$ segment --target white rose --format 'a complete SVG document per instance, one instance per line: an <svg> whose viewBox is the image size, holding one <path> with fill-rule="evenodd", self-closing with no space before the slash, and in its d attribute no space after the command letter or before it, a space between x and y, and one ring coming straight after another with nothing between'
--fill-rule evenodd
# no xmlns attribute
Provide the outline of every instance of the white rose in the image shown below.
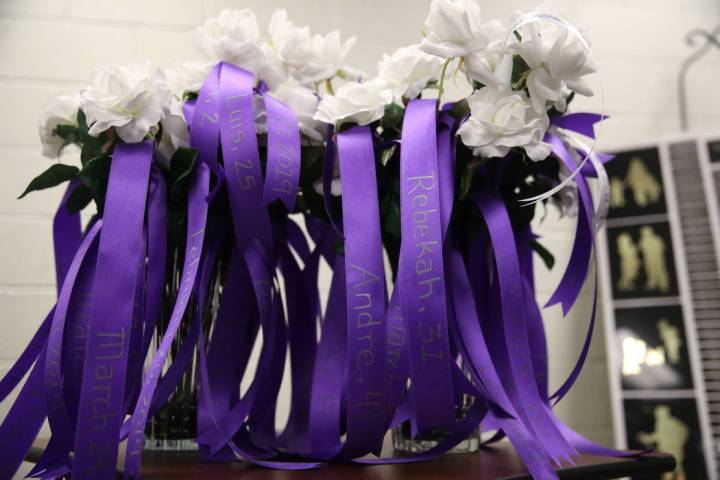
<svg viewBox="0 0 720 480"><path fill-rule="evenodd" d="M264 43L260 48L264 55L264 62L255 73L258 79L266 83L269 89L274 89L288 78L287 69L276 51L268 44Z"/></svg>
<svg viewBox="0 0 720 480"><path fill-rule="evenodd" d="M279 9L273 12L268 29L271 41L271 45L281 61L290 68L298 68L303 66L310 56L312 52L312 38L309 27L296 27L288 18L286 10Z"/></svg>
<svg viewBox="0 0 720 480"><path fill-rule="evenodd" d="M80 106L80 94L65 96L59 96L48 103L41 113L41 119L38 128L39 134L42 144L42 154L49 158L58 158L65 141L56 134L56 128L60 125L68 125L77 126L77 117Z"/></svg>
<svg viewBox="0 0 720 480"><path fill-rule="evenodd" d="M175 97L182 99L186 92L198 92L202 86L213 67L216 62L196 61L175 64L173 67L163 69L166 76L168 87Z"/></svg>
<svg viewBox="0 0 720 480"><path fill-rule="evenodd" d="M227 61L245 69L256 72L258 68L264 63L264 56L260 48L260 30L254 13L250 9L237 10L225 9L216 17L210 18L201 26L195 27L193 34L196 46L210 61Z"/></svg>
<svg viewBox="0 0 720 480"><path fill-rule="evenodd" d="M478 4L473 0L433 0L430 11L425 21L425 25L428 30L426 37L422 40L420 48L430 54L445 58L462 57L474 51L482 49L487 45L488 39L481 26L480 10Z"/></svg>
<svg viewBox="0 0 720 480"><path fill-rule="evenodd" d="M593 92L581 77L596 71L595 65L588 56L587 49L576 35L570 33L567 27L562 25L533 22L522 28L521 41L514 44L512 48L527 64L531 69L526 81L533 107L539 112L546 110L548 101L554 103L559 109L564 110L564 91L568 89L583 95L592 96Z"/></svg>
<svg viewBox="0 0 720 480"><path fill-rule="evenodd" d="M323 142L327 134L328 129L326 124L314 119L313 117L317 110L319 102L319 98L314 91L299 84L293 80L288 80L272 92L272 96L286 105L293 110L297 118L298 124L302 134L311 140L317 142Z"/></svg>
<svg viewBox="0 0 720 480"><path fill-rule="evenodd" d="M94 71L91 78L90 86L81 91L81 106L90 127L89 134L96 136L113 127L122 140L130 143L139 142L160 122L169 106L172 95L167 86L164 74L147 62L139 64L109 68L101 68Z"/></svg>
<svg viewBox="0 0 720 480"><path fill-rule="evenodd" d="M507 85L491 87L484 87L478 90L468 99L471 112L470 116L458 130L464 144L473 149L473 154L485 157L504 157L512 147L524 148L528 156L535 161L542 160L550 153L551 147L542 141L549 124L549 120L546 114L536 112L531 106L524 92L512 91Z"/></svg>
<svg viewBox="0 0 720 480"><path fill-rule="evenodd" d="M161 120L162 130L162 135L158 144L158 151L163 162L168 167L169 162L178 147L190 147L190 139L189 130L184 116L181 102L177 99L172 99L169 105L165 117Z"/></svg>
<svg viewBox="0 0 720 480"><path fill-rule="evenodd" d="M441 60L437 57L423 52L418 45L412 45L397 50L391 55L384 54L378 65L379 77L392 89L395 101L401 101L403 97L408 98L414 98L420 94L428 82L439 77L441 68Z"/></svg>
<svg viewBox="0 0 720 480"><path fill-rule="evenodd" d="M203 25L195 28L193 34L196 46L206 58L214 63L225 61L251 72L255 74L256 78L263 81L272 86L279 84L285 76L282 66L275 54L262 43L260 30L254 13L250 9L237 10L225 9L216 17L208 19Z"/></svg>
<svg viewBox="0 0 720 480"><path fill-rule="evenodd" d="M356 37L351 37L343 42L339 31L333 31L325 36L313 35L310 44L310 52L307 58L299 65L292 69L292 74L300 83L307 85L333 78L337 75L348 77L355 77L359 75L356 71L345 67L344 63L352 47L356 41Z"/></svg>
<svg viewBox="0 0 720 480"><path fill-rule="evenodd" d="M347 83L340 87L335 94L323 97L313 118L320 121L337 126L344 122L354 122L361 125L366 125L381 118L384 113L385 106L391 103L393 99L392 92L381 79L375 79L364 83Z"/></svg>
<svg viewBox="0 0 720 480"><path fill-rule="evenodd" d="M492 20L482 24L482 29L490 40L485 49L473 51L464 58L464 69L470 78L487 86L509 84L511 79L513 63L512 55L506 47L506 41L509 33L499 20ZM511 36L508 46L514 37Z"/></svg>

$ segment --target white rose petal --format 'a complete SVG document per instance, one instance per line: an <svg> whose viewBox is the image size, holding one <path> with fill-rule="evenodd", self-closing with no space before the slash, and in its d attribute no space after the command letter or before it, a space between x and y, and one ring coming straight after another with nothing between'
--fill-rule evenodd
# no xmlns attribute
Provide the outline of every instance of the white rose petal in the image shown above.
<svg viewBox="0 0 720 480"><path fill-rule="evenodd" d="M400 101L404 98L416 98L426 86L428 82L439 77L441 68L441 60L437 57L423 52L417 44L396 50L392 55L385 54L378 65L379 78L383 80L392 91L396 101Z"/></svg>
<svg viewBox="0 0 720 480"><path fill-rule="evenodd" d="M288 18L286 10L280 9L273 12L268 29L270 35L272 48L276 51L279 58L284 64L290 68L300 68L308 59L312 52L312 38L309 27L296 27Z"/></svg>
<svg viewBox="0 0 720 480"><path fill-rule="evenodd" d="M317 110L319 102L319 98L314 91L299 84L293 80L288 80L272 92L272 96L279 100L292 109L296 116L302 134L314 142L323 142L328 133L327 125L313 118Z"/></svg>
<svg viewBox="0 0 720 480"><path fill-rule="evenodd" d="M487 86L509 84L512 75L513 59L506 44L508 37L508 31L499 20L491 20L481 26L490 41L484 49L473 51L464 58L464 69L470 78ZM511 36L507 44L511 44L515 37Z"/></svg>
<svg viewBox="0 0 720 480"><path fill-rule="evenodd" d="M90 86L81 91L81 106L90 127L89 134L96 136L113 127L123 141L132 143L141 141L163 118L173 97L167 86L165 76L160 70L156 69L146 62L127 66L97 69L92 73Z"/></svg>
<svg viewBox="0 0 720 480"><path fill-rule="evenodd" d="M581 41L564 26L556 24L540 24L533 22L522 28L522 40L512 45L512 49L521 56L531 69L526 81L533 107L539 112L547 109L547 102L552 102L558 109L564 109L564 91L568 89L583 95L592 96L593 92L581 77L596 71L595 65L589 57L587 50Z"/></svg>
<svg viewBox="0 0 720 480"><path fill-rule="evenodd" d="M52 100L43 110L41 114L41 119L38 128L39 134L42 144L42 154L49 158L57 158L64 144L64 140L56 134L56 128L60 125L68 125L77 126L77 116L80 105L80 94L65 96L60 96Z"/></svg>
<svg viewBox="0 0 720 480"><path fill-rule="evenodd" d="M333 31L325 36L313 35L310 44L310 55L299 65L292 68L292 74L301 84L309 85L329 79L338 75L350 77L355 76L355 71L346 68L344 63L352 47L356 41L356 37L351 37L343 42L339 31Z"/></svg>
<svg viewBox="0 0 720 480"><path fill-rule="evenodd" d="M176 64L172 67L162 69L166 76L168 87L175 97L182 99L185 93L199 91L216 62L198 61L192 61Z"/></svg>
<svg viewBox="0 0 720 480"><path fill-rule="evenodd" d="M269 44L266 43L260 46L264 56L264 62L255 73L256 73L257 78L265 83L269 89L274 89L288 78L287 68L286 67L277 53Z"/></svg>
<svg viewBox="0 0 720 480"><path fill-rule="evenodd" d="M189 130L183 112L182 105L178 99L173 99L169 104L165 117L161 120L162 130L162 135L158 144L158 151L165 166L169 166L169 162L176 150L180 147L190 147L190 141Z"/></svg>
<svg viewBox="0 0 720 480"><path fill-rule="evenodd" d="M504 157L512 147L522 147L531 159L536 161L544 159L550 153L551 147L542 141L549 124L549 120L546 114L536 112L531 106L525 93L513 91L507 86L484 87L478 90L468 99L471 112L470 116L458 130L464 144L473 149L473 154L485 157Z"/></svg>
<svg viewBox="0 0 720 480"><path fill-rule="evenodd" d="M462 57L478 50L485 48L488 43L488 38L481 26L480 8L474 0L433 0L429 14L425 21L425 26L428 30L427 35L423 38L420 48L430 54L445 58Z"/></svg>
<svg viewBox="0 0 720 480"><path fill-rule="evenodd" d="M261 38L260 31L254 12L248 9L238 10L225 9L216 17L210 18L202 25L194 29L193 34L196 46L210 61L227 61L240 67L255 71L256 67L262 64L264 56L260 49Z"/></svg>
<svg viewBox="0 0 720 480"><path fill-rule="evenodd" d="M317 112L313 119L337 126L344 122L354 122L361 125L366 125L381 118L384 114L385 106L391 103L393 99L392 92L382 80L376 79L363 83L348 83L339 88L335 94L324 97L319 104Z"/></svg>
<svg viewBox="0 0 720 480"><path fill-rule="evenodd" d="M207 59L215 63L225 61L251 72L255 74L258 80L263 80L269 85L277 85L284 79L285 75L281 64L277 58L275 52L270 51L262 42L260 31L255 15L252 10L246 9L239 10L225 9L216 17L208 19L203 25L194 29L193 34L194 40L197 47Z"/></svg>

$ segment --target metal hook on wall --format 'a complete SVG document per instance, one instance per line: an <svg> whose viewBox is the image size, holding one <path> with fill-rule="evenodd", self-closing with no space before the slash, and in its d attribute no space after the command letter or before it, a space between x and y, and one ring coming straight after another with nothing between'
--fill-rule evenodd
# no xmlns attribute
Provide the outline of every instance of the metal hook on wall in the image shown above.
<svg viewBox="0 0 720 480"><path fill-rule="evenodd" d="M720 24L711 31L707 31L702 29L694 29L687 33L685 39L686 43L690 46L695 46L697 40L701 39L705 41L699 48L683 61L680 68L678 80L678 94L679 106L680 126L682 131L686 131L688 126L686 79L688 69L701 58L714 46L720 49Z"/></svg>

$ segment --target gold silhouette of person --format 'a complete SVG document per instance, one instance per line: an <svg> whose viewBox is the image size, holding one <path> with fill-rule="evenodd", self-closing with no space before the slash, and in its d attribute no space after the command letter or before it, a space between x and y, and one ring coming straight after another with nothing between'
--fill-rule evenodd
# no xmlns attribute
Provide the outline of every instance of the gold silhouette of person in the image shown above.
<svg viewBox="0 0 720 480"><path fill-rule="evenodd" d="M640 207L644 207L658 202L662 192L662 187L658 181L647 168L641 158L635 157L630 161L625 179L625 185L631 189L633 194L633 199L636 205Z"/></svg>
<svg viewBox="0 0 720 480"><path fill-rule="evenodd" d="M625 186L624 182L619 178L613 177L610 182L610 203L611 207L616 208L622 208L626 206L625 191L624 193Z"/></svg>
<svg viewBox="0 0 720 480"><path fill-rule="evenodd" d="M639 247L642 253L644 267L646 278L645 290L658 290L664 293L670 291L669 278L665 258L665 244L662 238L656 234L651 226L648 225L641 227L640 232Z"/></svg>
<svg viewBox="0 0 720 480"><path fill-rule="evenodd" d="M630 291L635 289L635 282L639 274L641 263L638 253L638 249L629 233L624 232L619 234L616 240L617 249L620 261L620 277L617 286L620 291Z"/></svg>
<svg viewBox="0 0 720 480"><path fill-rule="evenodd" d="M683 344L683 342L680 336L679 329L675 326L670 324L666 318L661 318L657 323L657 327L659 335L665 347L670 364L677 364L680 360L680 349Z"/></svg>
<svg viewBox="0 0 720 480"><path fill-rule="evenodd" d="M689 436L689 428L679 419L671 415L669 406L661 404L655 407L654 412L655 423L653 432L648 433L644 432L638 432L636 436L637 440L648 448L655 446L658 450L672 454L675 458L677 462L677 466L674 472L670 472L663 475L663 480L686 480L684 465L684 448Z"/></svg>

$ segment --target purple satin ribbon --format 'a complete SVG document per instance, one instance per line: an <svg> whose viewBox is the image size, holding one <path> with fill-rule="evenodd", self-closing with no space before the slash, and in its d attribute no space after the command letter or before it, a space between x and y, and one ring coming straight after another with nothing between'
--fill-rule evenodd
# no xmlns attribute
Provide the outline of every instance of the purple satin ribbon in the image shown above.
<svg viewBox="0 0 720 480"><path fill-rule="evenodd" d="M335 457L342 448L341 437L342 433L341 422L343 392L348 365L346 361L347 355L347 318L345 291L345 258L339 254L335 259L332 279L322 332L317 351L317 359L314 367L313 384L311 396L309 427L310 454L323 460L329 460Z"/></svg>
<svg viewBox="0 0 720 480"><path fill-rule="evenodd" d="M105 204L103 229L100 239L94 291L93 314L88 334L74 453L73 478L114 479L120 429L125 413L123 402L133 304L139 259L149 175L154 143L146 141L138 144L118 144L114 150Z"/></svg>
<svg viewBox="0 0 720 480"><path fill-rule="evenodd" d="M46 416L45 400L42 394L43 388L46 344L55 310L54 306L19 358L6 374L0 382L0 402L8 395L22 379L27 371L36 363L13 405L0 426L0 444L5 448L0 458L0 478L11 478L18 469L38 432ZM70 194L77 186L78 182L71 182L62 199L54 220L53 234L56 254L56 271L58 282L58 290L62 289L67 271L83 260L82 256L76 254L80 244L78 240L80 233L79 214L67 215L66 206Z"/></svg>
<svg viewBox="0 0 720 480"><path fill-rule="evenodd" d="M434 428L450 431L455 423L453 386L450 371L450 356L443 256L443 238L436 133L436 102L432 100L412 100L407 108L402 132L400 170L401 247L399 269L399 292L403 315L407 323L410 351L411 392L414 412L412 419L413 433L422 433ZM443 212L445 216L449 222L449 212Z"/></svg>
<svg viewBox="0 0 720 480"><path fill-rule="evenodd" d="M289 211L293 211L296 202L300 171L300 133L297 120L293 111L288 107L267 94L263 94L267 116L268 134L267 163L263 195L263 203L268 204L279 198Z"/></svg>
<svg viewBox="0 0 720 480"><path fill-rule="evenodd" d="M564 460L570 461L574 451L550 420L552 415L541 397L536 384L531 352L528 341L522 282L514 236L507 213L500 197L494 193L486 190L475 192L473 199L483 215L490 234L497 270L499 297L500 301L493 306L502 310L494 315L499 334L505 336L506 360L501 360L501 356L496 355L494 360L507 362L508 370L511 376L505 383L519 413L529 424L543 446L554 461Z"/></svg>
<svg viewBox="0 0 720 480"><path fill-rule="evenodd" d="M89 280L95 271L94 259L97 255L97 247L95 241L101 229L102 221L97 221L92 226L78 248L75 261L69 265L56 305L49 335L45 357L43 387L49 424L54 438L53 446L63 450L53 452L58 461L66 462L70 447L75 441L74 427L71 422L62 381L69 381L68 367L73 367L69 363L68 355L74 351L63 351L63 339L72 296L75 296L75 313L82 313L77 311L78 307L82 308L90 292L79 289L75 291L76 282L86 288L90 286ZM79 334L81 341L87 341L87 331L73 323L71 332ZM91 262L84 262L86 255L92 258ZM78 277L81 273L83 267L82 277L78 282ZM83 312L87 315L91 312ZM73 409L77 406L72 404Z"/></svg>
<svg viewBox="0 0 720 480"><path fill-rule="evenodd" d="M129 430L125 460L125 479L139 477L141 456L146 422L155 388L173 340L182 319L195 283L202 252L207 218L207 204L205 200L209 187L209 168L204 164L199 164L194 174L188 197L187 237L183 267L178 295L166 330L149 368L146 373L138 399L134 409Z"/></svg>
<svg viewBox="0 0 720 480"><path fill-rule="evenodd" d="M54 217L53 226L53 241L55 253L55 267L58 293L61 288L68 268L75 255L80 243L81 235L79 214L68 215L67 205L70 195L79 184L79 181L72 180L68 186ZM32 366L43 348L50 330L50 324L55 311L51 311L46 317L20 356L0 381L0 403L4 400L22 379Z"/></svg>
<svg viewBox="0 0 720 480"><path fill-rule="evenodd" d="M380 220L372 136L369 127L358 126L337 135L337 140L343 196L343 231L345 235L345 269L347 316L347 437L343 450L344 458L354 458L369 453L380 454L385 430L385 419L384 374L385 320L387 299L380 229Z"/></svg>
<svg viewBox="0 0 720 480"><path fill-rule="evenodd" d="M551 125L562 128L574 131L590 138L595 138L594 125L599 122L608 118L606 116L599 114L583 112L577 112L551 118Z"/></svg>
<svg viewBox="0 0 720 480"><path fill-rule="evenodd" d="M582 175L577 175L576 180L578 191L579 212L573 247L567 268L557 288L545 305L547 307L560 303L562 307L563 315L567 315L577 299L584 283L592 256L593 238L593 224L592 201L588 186ZM570 171L574 170L577 166L566 146L556 135L548 134L545 139L552 147L554 152Z"/></svg>

